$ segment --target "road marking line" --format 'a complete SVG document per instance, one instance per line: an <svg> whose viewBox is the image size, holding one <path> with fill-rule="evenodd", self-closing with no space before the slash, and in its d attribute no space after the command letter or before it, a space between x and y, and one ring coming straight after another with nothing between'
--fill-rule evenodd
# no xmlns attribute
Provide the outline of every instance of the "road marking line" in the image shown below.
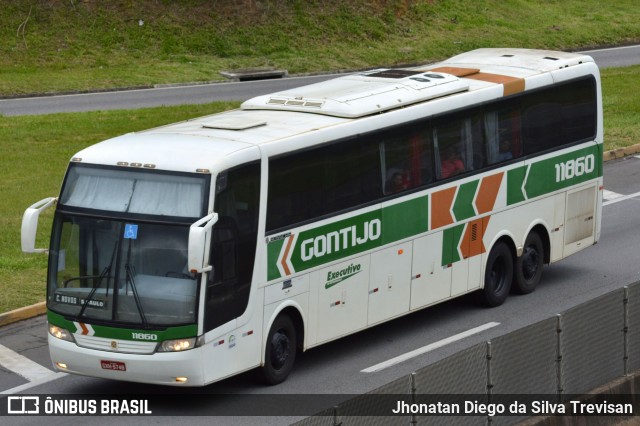
<svg viewBox="0 0 640 426"><path fill-rule="evenodd" d="M636 197L640 196L640 191L636 193L627 195L604 202L603 201L603 206L606 206L612 204L630 199Z"/></svg>
<svg viewBox="0 0 640 426"><path fill-rule="evenodd" d="M55 373L51 370L46 368L28 358L21 355L2 345L0 345L0 365L9 370L19 375L27 380L32 381L39 380Z"/></svg>
<svg viewBox="0 0 640 426"><path fill-rule="evenodd" d="M480 326L441 340L422 347L407 353L401 355L360 371L364 373L368 373L377 372L410 359L460 340L470 336L500 325L498 322L491 322Z"/></svg>
<svg viewBox="0 0 640 426"><path fill-rule="evenodd" d="M603 199L607 200L611 200L619 198L623 196L623 194L615 193L615 192L604 189L603 192Z"/></svg>
<svg viewBox="0 0 640 426"><path fill-rule="evenodd" d="M48 376L7 390L0 391L0 395L10 395L19 393L34 387L36 387L51 381L53 381L68 375L68 373L54 372L49 372L52 373Z"/></svg>

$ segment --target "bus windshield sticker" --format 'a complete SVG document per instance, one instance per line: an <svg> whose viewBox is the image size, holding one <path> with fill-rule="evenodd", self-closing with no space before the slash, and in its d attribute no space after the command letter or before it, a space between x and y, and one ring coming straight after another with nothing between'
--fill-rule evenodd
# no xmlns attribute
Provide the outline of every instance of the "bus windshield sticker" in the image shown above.
<svg viewBox="0 0 640 426"><path fill-rule="evenodd" d="M138 227L138 225L132 224L126 224L125 226L124 235L124 239L137 239Z"/></svg>
<svg viewBox="0 0 640 426"><path fill-rule="evenodd" d="M57 303L78 306L83 306L87 301L85 298L71 295L60 294L56 292L55 295L55 302ZM108 301L104 299L93 299L88 300L89 307L97 309L108 309Z"/></svg>

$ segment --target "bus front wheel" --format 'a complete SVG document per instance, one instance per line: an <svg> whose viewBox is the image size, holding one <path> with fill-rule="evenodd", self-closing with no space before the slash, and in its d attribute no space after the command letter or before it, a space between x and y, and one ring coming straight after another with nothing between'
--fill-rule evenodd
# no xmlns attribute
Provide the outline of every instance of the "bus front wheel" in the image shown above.
<svg viewBox="0 0 640 426"><path fill-rule="evenodd" d="M520 294L527 294L534 291L540 281L543 269L544 251L542 240L538 233L532 232L526 237L522 255L516 260L515 283L514 291Z"/></svg>
<svg viewBox="0 0 640 426"><path fill-rule="evenodd" d="M505 242L498 242L493 247L488 257L485 272L484 287L482 294L484 303L492 307L501 305L509 294L513 278L514 265L512 252Z"/></svg>
<svg viewBox="0 0 640 426"><path fill-rule="evenodd" d="M265 353L265 362L262 371L266 382L271 385L275 385L283 382L289 375L293 367L295 360L297 347L295 327L289 316L285 315L279 315L272 325L267 338Z"/></svg>

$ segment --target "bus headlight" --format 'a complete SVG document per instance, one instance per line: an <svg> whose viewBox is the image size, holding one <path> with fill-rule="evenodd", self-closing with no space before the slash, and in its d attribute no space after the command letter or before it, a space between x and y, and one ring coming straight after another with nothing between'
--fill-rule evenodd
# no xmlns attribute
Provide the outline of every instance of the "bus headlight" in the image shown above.
<svg viewBox="0 0 640 426"><path fill-rule="evenodd" d="M191 338L181 339L167 340L159 344L157 351L160 352L178 352L188 350L200 346L203 335L199 338Z"/></svg>
<svg viewBox="0 0 640 426"><path fill-rule="evenodd" d="M49 324L49 332L52 336L62 340L71 341L69 342L74 342L74 339L71 333L67 330L57 326Z"/></svg>

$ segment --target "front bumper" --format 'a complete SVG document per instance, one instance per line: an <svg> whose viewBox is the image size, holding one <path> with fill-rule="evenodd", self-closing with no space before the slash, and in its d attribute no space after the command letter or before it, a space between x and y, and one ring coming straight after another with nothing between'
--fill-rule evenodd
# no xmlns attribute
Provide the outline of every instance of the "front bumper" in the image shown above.
<svg viewBox="0 0 640 426"><path fill-rule="evenodd" d="M202 351L200 347L181 352L165 353L157 353L145 355L104 351L80 347L76 343L63 340L48 335L50 354L54 369L61 372L95 377L116 380L175 386L201 386L205 385L202 363ZM113 361L125 363L126 371L102 369L101 361ZM186 382L177 381L177 378L187 378ZM59 368L58 363L64 364L67 368Z"/></svg>

